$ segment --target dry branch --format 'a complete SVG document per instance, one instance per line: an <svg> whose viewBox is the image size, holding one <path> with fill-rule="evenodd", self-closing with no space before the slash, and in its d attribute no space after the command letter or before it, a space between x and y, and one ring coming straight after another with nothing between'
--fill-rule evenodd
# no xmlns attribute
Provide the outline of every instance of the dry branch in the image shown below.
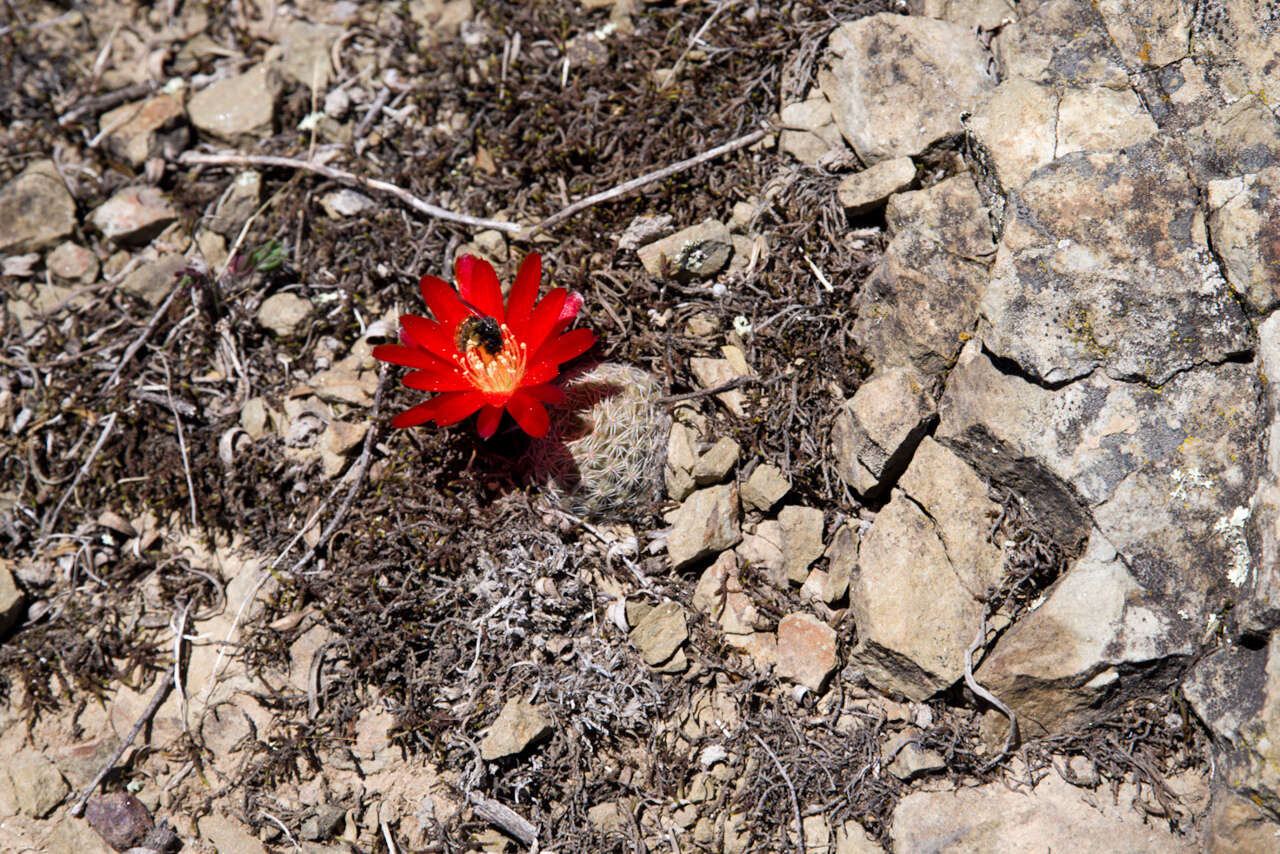
<svg viewBox="0 0 1280 854"><path fill-rule="evenodd" d="M294 158L269 155L250 155L231 152L209 153L187 151L178 158L182 164L194 165L270 166L308 171L339 182L391 195L410 207L428 216L477 228L498 230L513 235L523 228L518 224L475 217L451 211L429 203L396 185L382 180L361 177L344 170L311 161Z"/></svg>

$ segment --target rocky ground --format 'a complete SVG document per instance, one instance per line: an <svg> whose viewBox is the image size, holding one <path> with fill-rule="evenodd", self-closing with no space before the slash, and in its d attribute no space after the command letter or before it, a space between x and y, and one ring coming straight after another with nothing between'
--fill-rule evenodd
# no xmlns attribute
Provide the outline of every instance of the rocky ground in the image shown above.
<svg viewBox="0 0 1280 854"><path fill-rule="evenodd" d="M1278 13L1254 0L922 0L906 3L407 0L393 5L303 0L294 3L8 4L0 15L0 264L0 448L0 851L556 851L1274 851L1279 828L1280 427L1272 377L1280 376L1279 169ZM468 252L491 260L506 283L528 251L541 252L546 280L580 293L598 346L569 370L548 438L531 441L509 421L487 442L469 424L391 430L389 416L421 400L371 355L421 303L416 281Z"/></svg>

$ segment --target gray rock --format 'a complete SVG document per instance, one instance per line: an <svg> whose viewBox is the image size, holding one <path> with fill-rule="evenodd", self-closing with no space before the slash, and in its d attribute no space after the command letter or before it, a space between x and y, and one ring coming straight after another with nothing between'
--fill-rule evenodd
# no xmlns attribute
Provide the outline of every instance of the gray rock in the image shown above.
<svg viewBox="0 0 1280 854"><path fill-rule="evenodd" d="M820 692L837 666L836 643L836 633L825 623L806 613L792 613L784 617L778 624L777 637L777 656L776 671L779 677L793 681L815 692Z"/></svg>
<svg viewBox="0 0 1280 854"><path fill-rule="evenodd" d="M521 753L549 737L554 731L553 724L541 707L513 698L506 703L480 744L481 757L487 762Z"/></svg>
<svg viewBox="0 0 1280 854"><path fill-rule="evenodd" d="M822 555L825 548L823 542L824 519L822 509L792 505L783 507L777 515L782 540L783 570L789 581L800 584L808 577L810 565Z"/></svg>
<svg viewBox="0 0 1280 854"><path fill-rule="evenodd" d="M975 599L985 600L989 590L999 584L1003 573L1004 556L1001 550L988 539L988 534L1001 512L1001 507L988 498L986 485L969 466L951 451L927 436L921 443L910 465L899 482L900 489L933 521L949 561L960 582Z"/></svg>
<svg viewBox="0 0 1280 854"><path fill-rule="evenodd" d="M184 148L188 134L182 123L185 113L182 94L163 92L144 100L123 105L103 114L99 122L100 130L105 132L104 145L109 152L136 168L141 166L150 158L161 154L167 139L175 152Z"/></svg>
<svg viewBox="0 0 1280 854"><path fill-rule="evenodd" d="M749 596L745 592L739 574L738 560L734 552L726 551L703 573L695 589L691 600L694 607L718 622L726 634L737 635L746 635L753 633L757 617L757 611Z"/></svg>
<svg viewBox="0 0 1280 854"><path fill-rule="evenodd" d="M76 210L74 201L52 161L47 159L33 162L0 190L0 253L19 254L41 250L54 245L72 232L76 222Z"/></svg>
<svg viewBox="0 0 1280 854"><path fill-rule="evenodd" d="M690 495L695 488L692 472L697 462L697 455L695 449L695 435L692 428L679 422L673 422L668 439L666 462L664 468L664 476L668 497L681 502Z"/></svg>
<svg viewBox="0 0 1280 854"><path fill-rule="evenodd" d="M1182 58L1187 54L1192 20L1193 8L1177 0L1099 0L1095 7L1102 17L1111 40L1128 66L1132 68L1165 66Z"/></svg>
<svg viewBox="0 0 1280 854"><path fill-rule="evenodd" d="M741 377L750 375L749 371L742 370L742 366L727 358L717 359L701 357L690 358L690 370L705 389L718 387ZM716 398L731 412L738 417L746 417L745 396L741 390L735 388L716 394Z"/></svg>
<svg viewBox="0 0 1280 854"><path fill-rule="evenodd" d="M0 637L8 632L18 621L23 613L25 602L25 595L22 590L18 588L12 573L6 568L0 566Z"/></svg>
<svg viewBox="0 0 1280 854"><path fill-rule="evenodd" d="M1195 625L1189 620L1169 612L1142 589L1106 537L1095 530L1083 555L1074 563L1040 607L1024 615L998 642L976 672L978 680L1017 712L1024 735L1054 733L1087 723L1100 707L1111 708L1148 689L1145 679L1177 671L1195 650Z"/></svg>
<svg viewBox="0 0 1280 854"><path fill-rule="evenodd" d="M630 633L631 640L648 665L656 667L669 660L681 646L688 637L688 629L684 611L678 603L667 601L649 610L637 623Z"/></svg>
<svg viewBox="0 0 1280 854"><path fill-rule="evenodd" d="M632 220L625 231L618 240L618 248L624 250L637 250L642 246L653 242L670 234L672 230L673 217L667 214L651 216L638 216Z"/></svg>
<svg viewBox="0 0 1280 854"><path fill-rule="evenodd" d="M345 820L345 811L342 807L332 804L320 804L315 808L315 812L304 820L300 829L300 835L302 839L312 841L325 840L339 832Z"/></svg>
<svg viewBox="0 0 1280 854"><path fill-rule="evenodd" d="M278 73L266 63L261 63L239 75L214 82L192 96L187 104L191 122L199 131L233 143L245 138L267 137L272 131L276 96L279 91Z"/></svg>
<svg viewBox="0 0 1280 854"><path fill-rule="evenodd" d="M991 243L989 219L971 178L963 174L922 191L894 196L886 213L889 222L900 226L859 295L853 333L866 350L867 358L878 369L911 364L926 378L939 376L949 368L967 337L972 334L980 299L989 278L987 257L976 257L971 250Z"/></svg>
<svg viewBox="0 0 1280 854"><path fill-rule="evenodd" d="M916 232L936 244L945 251L969 260L988 260L996 251L990 218L972 177L968 174L960 174L921 190L896 194L889 199L885 214L889 235L895 235L908 231Z"/></svg>
<svg viewBox="0 0 1280 854"><path fill-rule="evenodd" d="M170 253L152 261L144 262L125 277L118 287L121 291L144 300L153 306L159 305L167 296L177 281L181 270L189 265L185 256L179 253Z"/></svg>
<svg viewBox="0 0 1280 854"><path fill-rule="evenodd" d="M877 163L862 171L851 174L842 179L836 189L838 202L852 215L859 215L878 208L893 194L906 190L915 182L916 170L914 162L908 157L898 157Z"/></svg>
<svg viewBox="0 0 1280 854"><path fill-rule="evenodd" d="M744 507L767 512L790 491L791 484L781 469L771 464L764 463L756 466L741 488L741 496Z"/></svg>
<svg viewBox="0 0 1280 854"><path fill-rule="evenodd" d="M1251 797L1240 795L1225 789L1214 793L1211 809L1204 835L1204 854L1270 854L1275 848L1277 826L1272 814Z"/></svg>
<svg viewBox="0 0 1280 854"><path fill-rule="evenodd" d="M737 463L741 448L735 440L723 436L709 449L700 455L692 471L692 476L696 485L700 487L722 482L728 477Z"/></svg>
<svg viewBox="0 0 1280 854"><path fill-rule="evenodd" d="M321 92L327 91L333 72L330 56L332 44L342 31L339 27L293 20L284 30L280 37L280 45L283 51L281 69L285 78Z"/></svg>
<svg viewBox="0 0 1280 854"><path fill-rule="evenodd" d="M46 258L46 268L57 278L61 280L86 284L96 280L100 267L98 260L92 251L71 241L65 241L57 246Z"/></svg>
<svg viewBox="0 0 1280 854"><path fill-rule="evenodd" d="M1208 191L1210 212L1209 225L1214 249L1223 262L1226 279L1252 312L1263 315L1280 306L1280 236L1276 231L1280 218L1280 167L1272 167L1255 174L1211 182Z"/></svg>
<svg viewBox="0 0 1280 854"><path fill-rule="evenodd" d="M838 474L855 491L865 496L874 496L893 484L905 469L920 441L937 422L937 403L928 389L929 382L909 365L878 371L861 385L834 421L832 432L833 453Z"/></svg>
<svg viewBox="0 0 1280 854"><path fill-rule="evenodd" d="M844 149L844 142L839 128L835 123L831 106L820 90L815 89L806 100L784 105L780 112L781 123L791 129L783 130L779 137L779 148L806 164L815 166L833 149Z"/></svg>
<svg viewBox="0 0 1280 854"><path fill-rule="evenodd" d="M678 279L706 278L715 274L727 264L733 248L728 228L720 222L711 219L644 246L637 253L645 269L653 276L673 276Z"/></svg>
<svg viewBox="0 0 1280 854"><path fill-rule="evenodd" d="M1103 86L1094 86L1086 88L1068 88L1061 95L1056 114L1056 137L1055 158L1077 151L1100 151L1122 149L1138 145L1156 135L1157 126L1132 89L1127 88L1118 90Z"/></svg>
<svg viewBox="0 0 1280 854"><path fill-rule="evenodd" d="M340 219L358 215L375 207L373 200L361 193L348 189L343 189L328 193L321 198L321 205L329 216L335 219ZM484 257L500 261L505 259L497 259L495 253L481 245L477 237L477 246Z"/></svg>
<svg viewBox="0 0 1280 854"><path fill-rule="evenodd" d="M1149 149L1117 153L1077 153L1044 167L1014 195L991 281L982 302L982 338L987 348L1049 384L1084 376L1100 366L1109 376L1161 385L1178 372L1197 365L1217 363L1253 348L1252 331L1221 277L1208 250L1197 191L1185 172Z"/></svg>
<svg viewBox="0 0 1280 854"><path fill-rule="evenodd" d="M892 817L893 850L903 852L945 851L949 854L1018 854L1022 852L1058 850L1069 839L1072 851L1122 851L1134 854L1192 854L1200 850L1195 839L1177 837L1163 824L1147 822L1145 815L1130 805L1137 793L1133 785L1125 785L1118 797L1095 798L1049 773L1040 780L1032 793L996 782L981 787L912 792L898 803Z"/></svg>
<svg viewBox="0 0 1280 854"><path fill-rule="evenodd" d="M266 849L256 836L252 835L241 822L217 813L212 813L198 818L197 825L200 841L210 843L219 854L234 852L238 854L266 854Z"/></svg>
<svg viewBox="0 0 1280 854"><path fill-rule="evenodd" d="M1182 681L1183 694L1196 714L1216 737L1232 745L1243 746L1246 726L1256 720L1266 699L1267 685L1268 647L1254 648L1233 644L1227 644L1211 652L1193 665Z"/></svg>
<svg viewBox="0 0 1280 854"><path fill-rule="evenodd" d="M237 174L219 201L214 214L208 221L208 228L232 241L236 241L243 226L261 205L262 175L255 170L246 170Z"/></svg>
<svg viewBox="0 0 1280 854"><path fill-rule="evenodd" d="M20 814L36 818L43 818L55 809L71 791L69 786L55 765L43 755L33 750L22 750L8 757L0 770L0 774L6 775L10 781L13 800Z"/></svg>
<svg viewBox="0 0 1280 854"><path fill-rule="evenodd" d="M858 644L850 658L877 688L919 701L954 684L964 673L964 652L979 627L983 608L959 580L933 521L909 498L896 489L890 502L881 510L859 545L858 569L849 584L849 597L857 628Z"/></svg>
<svg viewBox="0 0 1280 854"><path fill-rule="evenodd" d="M758 524L754 532L745 534L741 542L735 549L738 559L765 572L776 585L785 588L788 583L784 568L783 545L781 527L776 520L765 520Z"/></svg>
<svg viewBox="0 0 1280 854"><path fill-rule="evenodd" d="M1003 29L996 43L1003 79L1022 78L1035 82L1081 86L1096 84L1119 90L1129 86L1128 73L1095 8L1089 3L1078 0L1049 0L1032 7L1023 7Z"/></svg>
<svg viewBox="0 0 1280 854"><path fill-rule="evenodd" d="M1006 0L923 0L917 4L918 14L947 21L961 25L970 30L981 29L990 31L998 29L1015 17Z"/></svg>
<svg viewBox="0 0 1280 854"><path fill-rule="evenodd" d="M974 108L981 94L996 85L990 70L992 60L971 31L949 22L881 13L839 26L831 35L818 80L843 135L863 162L869 164L896 157L918 155L940 140L962 134L961 113Z"/></svg>
<svg viewBox="0 0 1280 854"><path fill-rule="evenodd" d="M1240 564L1233 568L1237 577L1245 575L1248 594L1237 605L1234 614L1241 631L1264 636L1280 625L1280 383L1268 380L1264 394L1264 410L1268 419L1264 433L1264 469L1256 491L1249 504L1243 540L1238 540ZM1259 345L1258 360L1261 373L1268 378L1280 377L1280 313L1274 313L1258 327Z"/></svg>
<svg viewBox="0 0 1280 854"><path fill-rule="evenodd" d="M857 564L860 537L857 525L844 523L834 533L825 553L828 563L828 570L821 596L823 602L830 604L842 599L847 595L852 574Z"/></svg>
<svg viewBox="0 0 1280 854"><path fill-rule="evenodd" d="M733 483L709 487L695 491L674 511L670 520L672 527L667 539L668 556L673 569L679 570L697 561L734 546L741 538L738 521L739 501L737 485Z"/></svg>
<svg viewBox="0 0 1280 854"><path fill-rule="evenodd" d="M281 292L264 300L258 311L258 323L282 339L300 333L302 327L315 311L309 301L291 292Z"/></svg>
<svg viewBox="0 0 1280 854"><path fill-rule="evenodd" d="M956 451L983 477L1012 486L1070 552L1089 534L1089 516L1120 554L1142 588L1161 600L1165 613L1206 617L1219 605L1227 587L1239 588L1247 581L1249 560L1242 535L1250 498L1259 473L1260 386L1255 365L1231 363L1179 374L1159 389L1112 380L1100 372L1059 389L1046 389L997 370L975 344L968 346L947 381L936 438Z"/></svg>
<svg viewBox="0 0 1280 854"><path fill-rule="evenodd" d="M947 766L942 756L935 751L921 747L919 743L919 732L904 731L892 737L884 748L883 753L886 757L893 756L892 760L888 766L889 773L901 780L907 781L945 770Z"/></svg>
<svg viewBox="0 0 1280 854"><path fill-rule="evenodd" d="M170 199L155 187L143 186L122 189L93 211L89 218L90 223L112 242L120 246L132 246L145 244L178 219L178 211Z"/></svg>
<svg viewBox="0 0 1280 854"><path fill-rule="evenodd" d="M1006 191L1021 187L1036 169L1052 161L1055 157L1057 112L1060 97L1051 85L1036 83L1021 77L1013 77L1002 82L973 114L969 121L969 127L987 155L999 185Z"/></svg>

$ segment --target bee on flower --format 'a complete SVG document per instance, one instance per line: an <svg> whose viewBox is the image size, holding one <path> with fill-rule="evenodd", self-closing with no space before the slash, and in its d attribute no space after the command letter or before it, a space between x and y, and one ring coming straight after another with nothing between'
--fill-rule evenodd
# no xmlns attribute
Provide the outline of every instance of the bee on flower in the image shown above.
<svg viewBox="0 0 1280 854"><path fill-rule="evenodd" d="M408 314L401 316L400 344L381 345L373 349L374 358L412 369L402 380L404 387L437 394L392 418L393 427L409 427L432 421L443 428L478 412L477 431L486 440L496 432L504 412L509 412L522 430L535 438L546 436L550 421L544 405L562 402L564 394L552 381L559 375L560 365L582 354L595 343L595 335L586 328L568 329L584 303L581 296L556 287L540 300L541 257L533 252L523 260L505 305L496 273L489 263L472 255L459 256L455 265L456 290L443 280L427 275L420 280L421 293L434 319Z"/></svg>

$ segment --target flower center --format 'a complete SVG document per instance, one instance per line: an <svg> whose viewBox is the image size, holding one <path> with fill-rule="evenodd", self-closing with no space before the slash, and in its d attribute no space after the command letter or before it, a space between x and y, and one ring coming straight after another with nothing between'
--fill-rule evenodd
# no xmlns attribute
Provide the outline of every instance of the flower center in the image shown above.
<svg viewBox="0 0 1280 854"><path fill-rule="evenodd" d="M502 349L493 354L483 343L468 340L462 352L454 356L454 360L463 370L474 387L487 395L510 395L518 389L526 372L527 358L527 348L525 344L516 340L509 327L504 324L500 327L502 338Z"/></svg>

